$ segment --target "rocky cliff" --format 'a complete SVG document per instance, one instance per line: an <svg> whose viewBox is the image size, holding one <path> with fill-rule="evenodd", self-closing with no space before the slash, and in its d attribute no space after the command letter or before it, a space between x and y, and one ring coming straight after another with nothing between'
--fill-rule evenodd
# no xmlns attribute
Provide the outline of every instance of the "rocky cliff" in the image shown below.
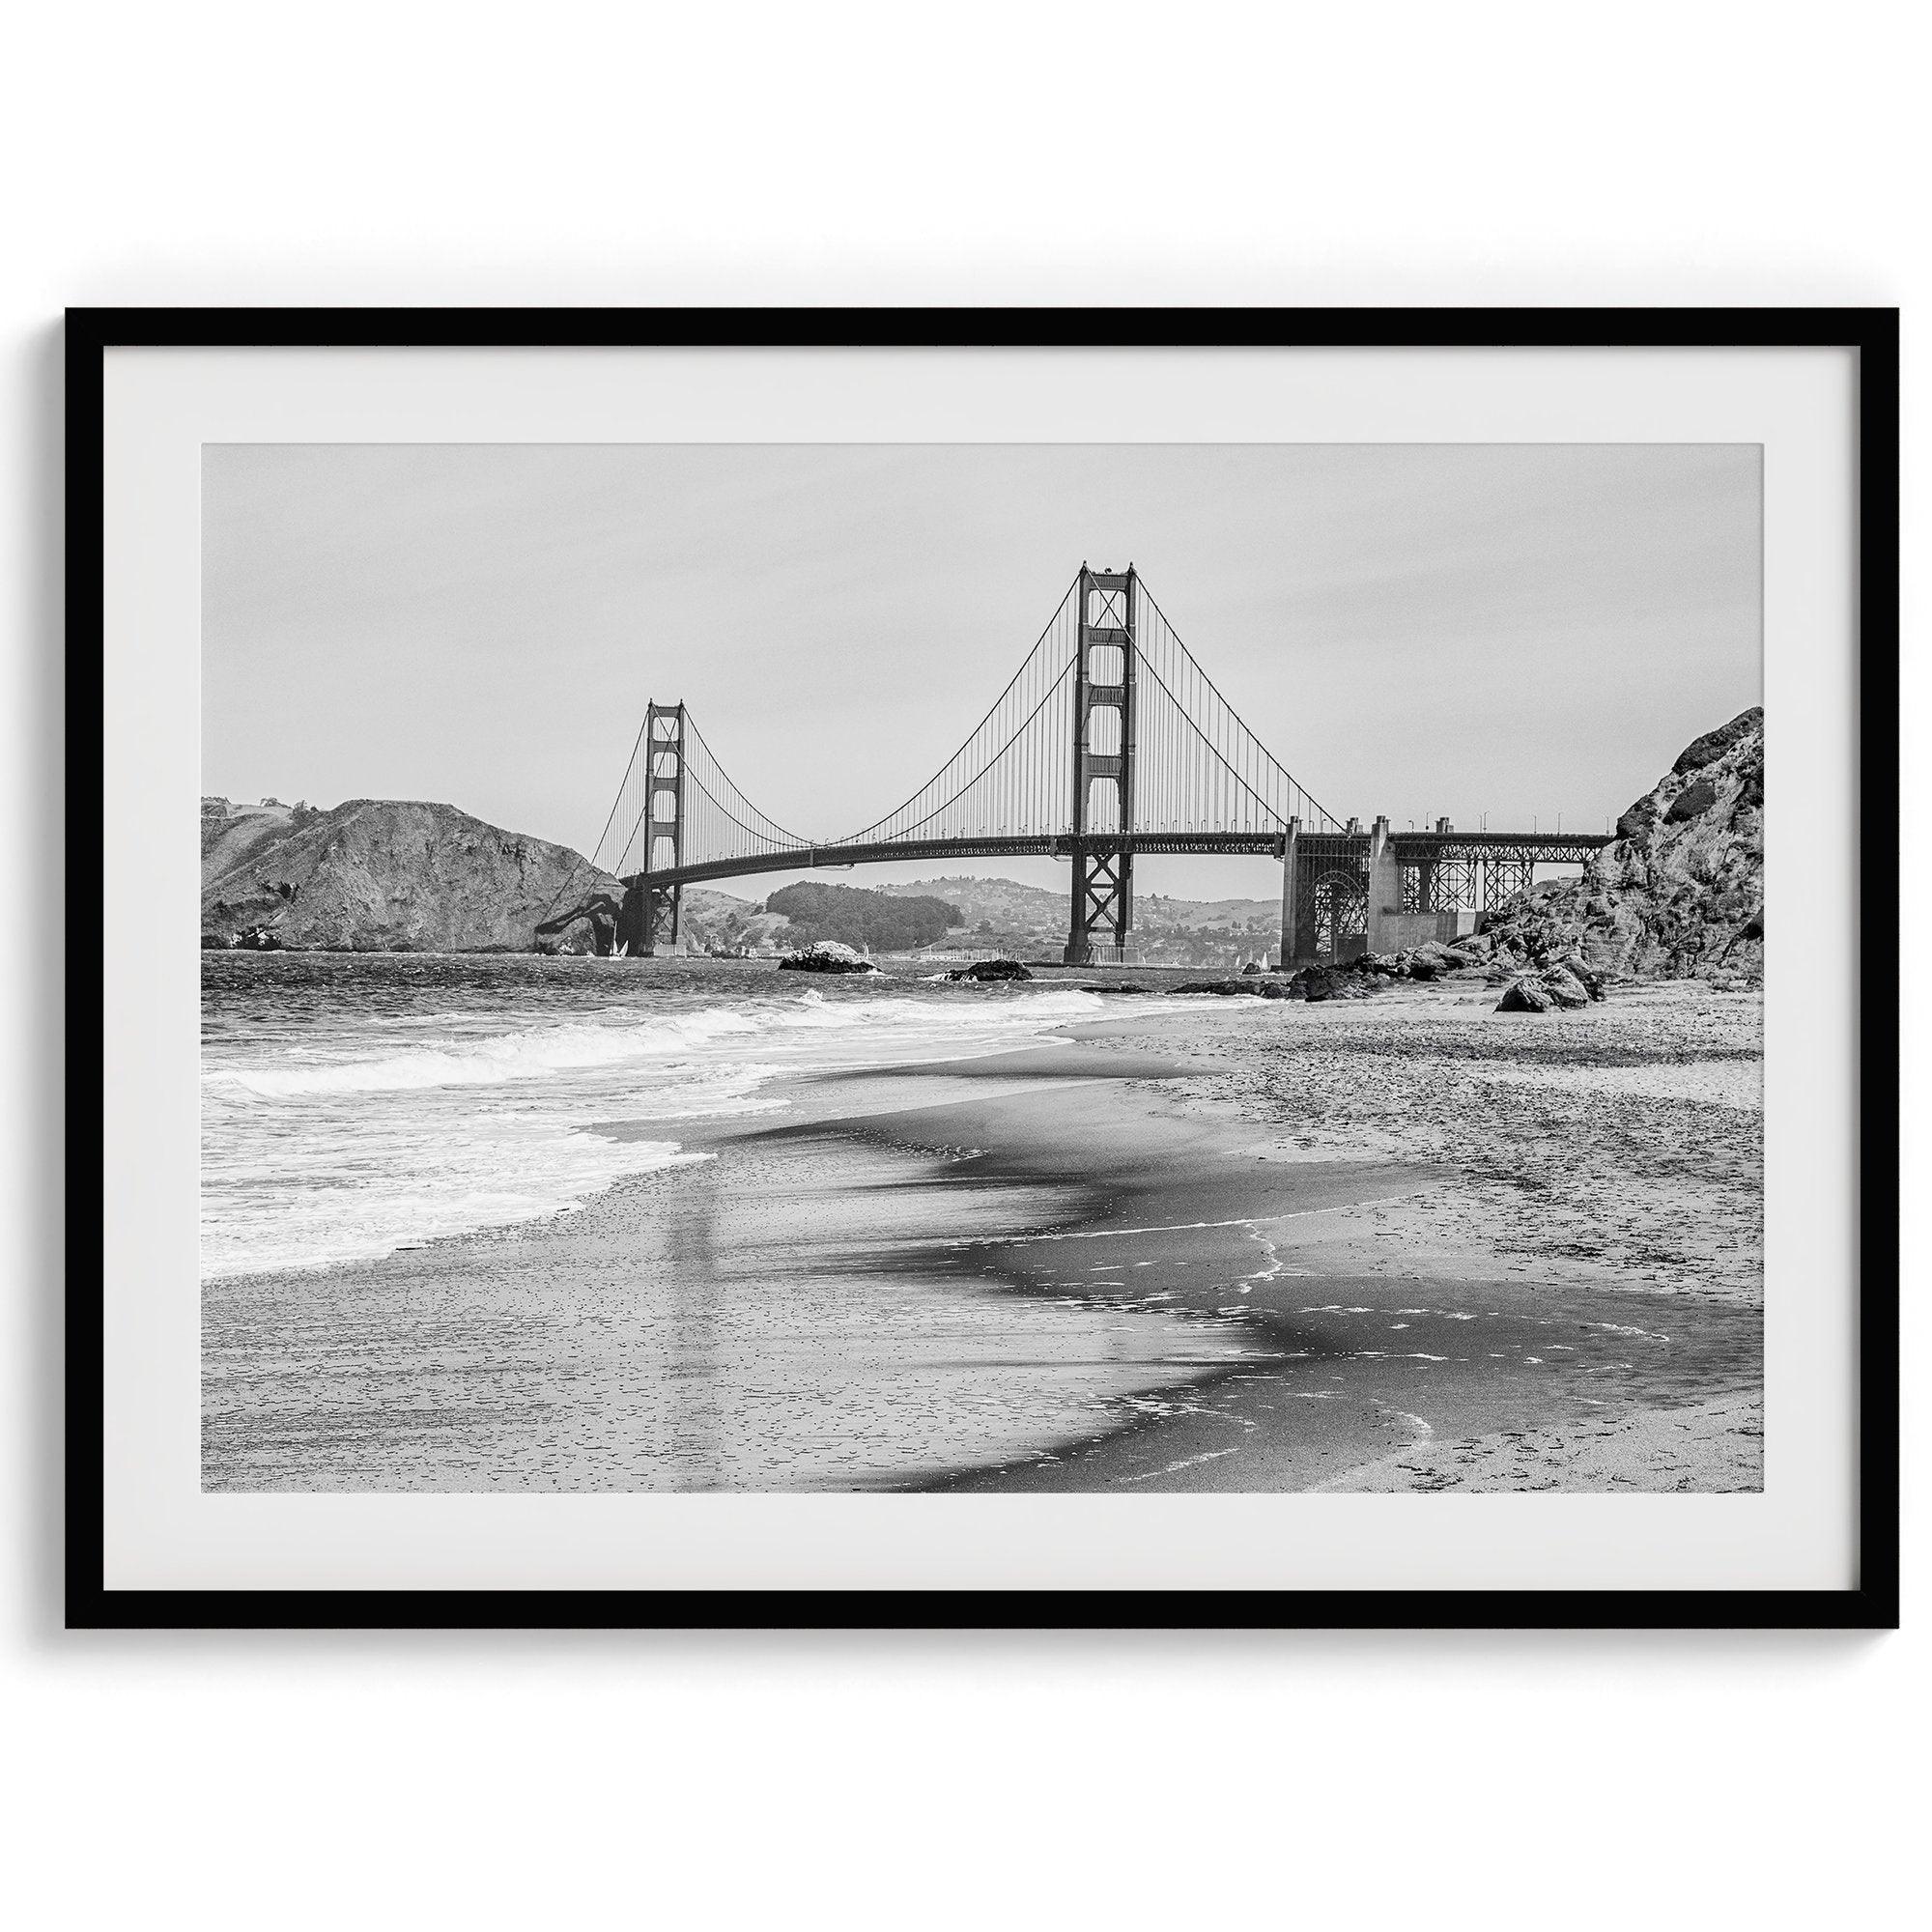
<svg viewBox="0 0 1932 1932"><path fill-rule="evenodd" d="M1584 875L1519 898L1493 916L1485 927L1499 951L1519 953L1532 963L1575 954L1602 972L1655 978L1698 978L1746 982L1761 980L1763 948L1763 712L1755 707L1687 746L1668 773L1617 821L1617 838Z"/></svg>
<svg viewBox="0 0 1932 1932"><path fill-rule="evenodd" d="M621 896L621 887L566 847L498 829L443 804L356 799L326 810L267 800L255 807L207 797L201 802L203 946L265 943L298 950L448 952L530 949L535 924L548 913L601 890Z"/></svg>

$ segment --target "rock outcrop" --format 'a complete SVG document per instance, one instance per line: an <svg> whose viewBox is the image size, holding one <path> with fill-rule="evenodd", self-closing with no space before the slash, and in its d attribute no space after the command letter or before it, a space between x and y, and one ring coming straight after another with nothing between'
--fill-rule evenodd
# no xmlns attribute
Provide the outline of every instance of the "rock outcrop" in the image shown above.
<svg viewBox="0 0 1932 1932"><path fill-rule="evenodd" d="M1605 997L1605 982L1600 975L1575 960L1548 964L1539 972L1520 975L1510 980L1494 1010L1509 1013L1541 1013L1556 1009L1578 1009Z"/></svg>
<svg viewBox="0 0 1932 1932"><path fill-rule="evenodd" d="M1368 998L1378 990L1378 977L1397 977L1394 966L1368 956L1338 966L1312 965L1288 977L1261 974L1233 979L1183 982L1166 989L1174 994L1206 994L1223 997L1249 997L1266 1000L1304 1000L1312 1003Z"/></svg>
<svg viewBox="0 0 1932 1932"><path fill-rule="evenodd" d="M950 971L946 977L952 981L995 982L1031 980L1035 976L1023 963L1009 959L987 959L974 962L966 966Z"/></svg>
<svg viewBox="0 0 1932 1932"><path fill-rule="evenodd" d="M879 970L873 962L863 957L852 949L838 942L822 941L786 953L779 961L780 969L833 974L871 974Z"/></svg>
<svg viewBox="0 0 1932 1932"><path fill-rule="evenodd" d="M1484 928L1496 965L1506 970L1575 958L1600 973L1645 978L1697 978L1740 985L1762 980L1764 713L1755 707L1689 745L1666 775L1618 819L1616 839L1582 876L1523 895L1492 915Z"/></svg>
<svg viewBox="0 0 1932 1932"><path fill-rule="evenodd" d="M201 802L203 947L372 952L527 952L537 922L557 909L600 892L620 898L623 888L568 848L497 828L444 804L356 799L327 810L268 801L252 808L208 797Z"/></svg>

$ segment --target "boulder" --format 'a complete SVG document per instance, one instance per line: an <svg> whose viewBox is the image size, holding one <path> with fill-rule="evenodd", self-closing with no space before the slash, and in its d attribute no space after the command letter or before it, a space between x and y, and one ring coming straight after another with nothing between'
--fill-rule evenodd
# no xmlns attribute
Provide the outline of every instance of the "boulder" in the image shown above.
<svg viewBox="0 0 1932 1932"><path fill-rule="evenodd" d="M1584 983L1564 966L1559 964L1546 967L1538 977L1537 982L1554 1005L1565 1009L1580 1009L1590 1004L1591 997Z"/></svg>
<svg viewBox="0 0 1932 1932"><path fill-rule="evenodd" d="M1177 985L1169 990L1177 994L1244 995L1261 998L1261 988L1257 984L1237 979L1233 980L1193 981Z"/></svg>
<svg viewBox="0 0 1932 1932"><path fill-rule="evenodd" d="M1494 1010L1498 1012L1522 1013L1543 1013L1550 1010L1554 1003L1536 979L1521 977L1511 981Z"/></svg>
<svg viewBox="0 0 1932 1932"><path fill-rule="evenodd" d="M878 968L850 948L834 941L822 941L787 953L779 960L779 969L832 974L867 974L877 972Z"/></svg>
<svg viewBox="0 0 1932 1932"><path fill-rule="evenodd" d="M1366 975L1342 968L1317 966L1304 969L1294 977L1301 989L1301 997L1312 1003L1372 997L1376 990L1376 982Z"/></svg>
<svg viewBox="0 0 1932 1932"><path fill-rule="evenodd" d="M1017 961L1003 958L978 961L947 973L948 980L955 981L966 980L978 982L1019 981L1031 980L1035 977L1029 968Z"/></svg>
<svg viewBox="0 0 1932 1932"><path fill-rule="evenodd" d="M1605 998L1607 982L1604 975L1592 967L1579 956L1572 954L1557 962L1557 966L1580 983L1591 1002L1601 1002Z"/></svg>

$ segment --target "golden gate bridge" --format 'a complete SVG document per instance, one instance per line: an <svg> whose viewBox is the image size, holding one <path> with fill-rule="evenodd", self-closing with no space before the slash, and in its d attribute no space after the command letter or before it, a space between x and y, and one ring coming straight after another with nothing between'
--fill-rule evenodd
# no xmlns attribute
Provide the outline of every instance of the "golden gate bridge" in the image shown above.
<svg viewBox="0 0 1932 1932"><path fill-rule="evenodd" d="M1317 801L1246 724L1188 650L1136 571L1093 570L1084 562L1038 639L978 725L942 768L891 813L840 838L810 838L776 823L733 782L682 702L649 704L591 864L623 883L622 901L596 898L538 926L544 935L589 917L598 951L643 956L680 951L683 886L765 872L954 857L1055 857L1071 863L1066 964L1124 959L1132 935L1135 859L1155 854L1272 856L1283 864L1281 964L1288 966L1395 949L1469 930L1481 914L1529 887L1537 864L1586 863L1609 837L1458 831L1444 818L1425 832L1392 833L1387 817L1341 820Z"/></svg>

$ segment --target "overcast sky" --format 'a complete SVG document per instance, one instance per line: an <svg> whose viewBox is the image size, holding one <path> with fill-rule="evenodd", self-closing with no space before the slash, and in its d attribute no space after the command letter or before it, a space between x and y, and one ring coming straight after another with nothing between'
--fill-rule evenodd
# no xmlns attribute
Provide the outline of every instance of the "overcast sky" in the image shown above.
<svg viewBox="0 0 1932 1932"><path fill-rule="evenodd" d="M1603 828L1697 735L1760 699L1760 455L1755 445L215 445L204 464L204 790L240 799L429 798L587 852L602 828L647 699L683 700L742 789L781 823L828 839L862 826L914 791L967 735L1043 629L1083 558L1097 568L1134 563L1194 656L1282 762L1334 811L1408 820ZM1143 861L1141 889L1215 897L1272 889L1267 862ZM986 862L949 867L1065 883L1065 868Z"/></svg>

